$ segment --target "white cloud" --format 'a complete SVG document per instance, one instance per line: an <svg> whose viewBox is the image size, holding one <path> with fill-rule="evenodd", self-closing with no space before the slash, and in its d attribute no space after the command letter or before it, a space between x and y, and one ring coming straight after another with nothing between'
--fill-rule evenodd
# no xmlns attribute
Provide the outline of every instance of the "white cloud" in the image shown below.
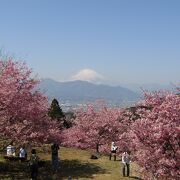
<svg viewBox="0 0 180 180"><path fill-rule="evenodd" d="M87 81L94 82L94 81L96 82L100 80L104 79L104 77L102 75L91 69L83 69L81 70L76 74L72 76L73 81L74 80L78 80Z"/></svg>

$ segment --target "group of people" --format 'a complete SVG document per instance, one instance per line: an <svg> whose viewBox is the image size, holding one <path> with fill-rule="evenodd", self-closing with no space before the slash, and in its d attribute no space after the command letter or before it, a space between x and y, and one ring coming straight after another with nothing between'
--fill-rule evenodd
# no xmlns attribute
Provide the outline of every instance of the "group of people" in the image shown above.
<svg viewBox="0 0 180 180"><path fill-rule="evenodd" d="M16 148L13 144L13 142L12 142L7 146L6 151L7 149L7 156L14 156L15 158L16 154ZM26 159L27 157L27 152L25 148L25 145L22 145L19 150L19 152L18 156L23 159L23 158Z"/></svg>
<svg viewBox="0 0 180 180"><path fill-rule="evenodd" d="M39 158L36 154L36 150L34 149L32 149L30 158L29 163L31 175L32 180L33 179L37 179L39 166ZM59 168L59 161L58 152L59 148L58 144L54 143L51 146L51 150L52 166L52 170L55 172L57 172ZM130 162L131 162L130 158L130 154L126 151L124 151L122 155L122 162L123 166L122 170L123 176L129 176L130 174ZM16 149L12 142L7 146L7 156L16 156ZM116 155L118 148L113 141L111 144L111 150L109 159L111 160L112 156L114 156L114 161L116 161ZM22 145L19 150L19 157L27 159L27 152L24 145ZM127 174L126 172L127 170Z"/></svg>
<svg viewBox="0 0 180 180"><path fill-rule="evenodd" d="M39 164L40 164L39 158L36 153L36 149L32 149L31 152L30 158L28 164L30 168L30 172L31 178L32 180L36 180L38 175ZM53 143L51 146L51 150L52 164L52 170L55 172L57 172L59 168L59 161L58 152L59 148L58 144ZM7 156L16 156L16 148L13 144L13 142L11 142L6 148L7 152ZM27 159L27 152L25 148L25 145L22 145L19 150L19 154L18 156L23 159Z"/></svg>
<svg viewBox="0 0 180 180"><path fill-rule="evenodd" d="M122 154L122 165L123 163L122 173L124 177L127 176L131 175L130 174L130 164L131 160L130 157L130 153L126 152L128 151L126 149ZM111 150L109 159L111 160L111 157L114 156L114 161L116 161L116 155L118 148L113 141L111 144Z"/></svg>

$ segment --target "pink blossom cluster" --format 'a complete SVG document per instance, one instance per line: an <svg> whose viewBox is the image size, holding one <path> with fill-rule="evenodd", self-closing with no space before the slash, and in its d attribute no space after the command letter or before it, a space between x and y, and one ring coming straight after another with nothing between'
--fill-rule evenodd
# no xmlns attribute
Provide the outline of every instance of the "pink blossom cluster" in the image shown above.
<svg viewBox="0 0 180 180"><path fill-rule="evenodd" d="M48 104L47 98L43 94L39 92L34 90L34 89L38 83L36 79L32 77L32 71L28 68L24 62L16 62L12 60L4 61L0 59L0 134L8 137L17 141L24 142L33 142L31 141L40 142L44 142L53 140L59 138L59 130L55 122L51 122L47 116Z"/></svg>
<svg viewBox="0 0 180 180"><path fill-rule="evenodd" d="M180 97L178 94L165 92L155 92L153 93L146 93L145 98L144 105L148 107L152 106L151 110L144 109L139 112L140 118L136 121L132 125L130 134L132 138L132 143L135 148L134 154L135 152L136 161L142 168L144 170L150 172L153 176L153 178L160 179L169 179L174 180L180 177L180 130Z"/></svg>
<svg viewBox="0 0 180 180"><path fill-rule="evenodd" d="M64 145L69 146L74 146L83 149L88 149L104 152L109 152L110 145L112 141L118 141L119 137L118 135L119 135L122 130L121 124L118 119L119 118L122 111L121 109L109 109L103 106L97 109L93 106L88 106L86 110L82 109L76 112L75 116L74 125L73 127L64 131L65 140L63 142Z"/></svg>

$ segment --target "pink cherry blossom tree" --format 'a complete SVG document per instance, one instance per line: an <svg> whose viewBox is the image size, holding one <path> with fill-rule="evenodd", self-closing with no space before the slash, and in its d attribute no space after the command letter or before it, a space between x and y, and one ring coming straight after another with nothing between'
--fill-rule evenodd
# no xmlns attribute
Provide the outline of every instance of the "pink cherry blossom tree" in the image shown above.
<svg viewBox="0 0 180 180"><path fill-rule="evenodd" d="M48 103L47 99L43 94L39 92L34 90L34 89L38 83L36 79L32 77L32 71L27 67L25 63L11 60L4 61L0 59L0 134L8 137L17 141L25 142L30 141L42 142L46 141L59 140L59 132L58 127L56 123L50 121L47 115L48 107Z"/></svg>
<svg viewBox="0 0 180 180"><path fill-rule="evenodd" d="M64 145L73 146L78 147L82 149L89 149L96 150L96 152L102 151L103 152L109 152L110 150L110 143L113 141L118 141L119 137L119 134L122 129L121 124L120 124L118 119L122 112L122 110L120 109L109 109L103 106L104 107L98 107L98 109L95 108L95 106L88 106L86 110L82 109L76 112L75 117L74 126L64 131L65 135Z"/></svg>
<svg viewBox="0 0 180 180"><path fill-rule="evenodd" d="M180 157L180 97L178 94L165 92L156 92L152 93L145 93L145 99L143 105L147 107L152 107L149 109L145 108L139 109L138 113L140 117L133 124L130 132L135 150L136 162L141 166L143 170L150 173L153 177L150 176L149 179L168 179L175 180L179 179L180 171L179 167Z"/></svg>

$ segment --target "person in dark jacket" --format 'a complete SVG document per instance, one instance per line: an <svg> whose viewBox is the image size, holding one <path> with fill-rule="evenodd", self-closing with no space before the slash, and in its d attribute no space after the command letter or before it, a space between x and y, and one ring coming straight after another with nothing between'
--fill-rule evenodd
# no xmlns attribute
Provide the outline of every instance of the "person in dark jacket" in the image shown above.
<svg viewBox="0 0 180 180"><path fill-rule="evenodd" d="M39 158L36 154L36 150L34 149L32 149L30 158L29 163L31 176L31 180L37 180L39 165L38 167Z"/></svg>
<svg viewBox="0 0 180 180"><path fill-rule="evenodd" d="M52 157L52 169L56 172L59 168L59 160L58 155L59 145L54 143L54 145L53 143L51 147Z"/></svg>

